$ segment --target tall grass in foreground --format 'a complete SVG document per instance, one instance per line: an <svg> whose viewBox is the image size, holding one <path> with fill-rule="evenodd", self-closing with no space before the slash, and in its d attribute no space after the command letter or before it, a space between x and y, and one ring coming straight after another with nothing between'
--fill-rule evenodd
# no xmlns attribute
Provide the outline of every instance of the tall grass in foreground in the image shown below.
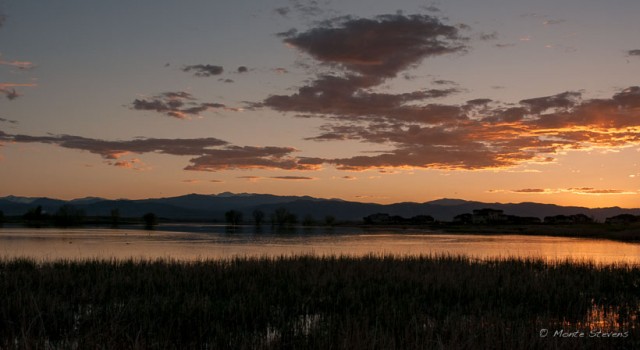
<svg viewBox="0 0 640 350"><path fill-rule="evenodd" d="M461 257L302 257L189 262L153 261L68 261L39 263L29 260L0 261L0 348L100 348L123 349L133 348L266 349L296 348L337 349L531 349L640 348L640 269L626 266L601 266L585 263L547 263L537 260L497 260L480 262ZM585 337L561 337L558 330L565 336L571 332L582 332ZM549 332L546 337L539 336L545 329Z"/></svg>

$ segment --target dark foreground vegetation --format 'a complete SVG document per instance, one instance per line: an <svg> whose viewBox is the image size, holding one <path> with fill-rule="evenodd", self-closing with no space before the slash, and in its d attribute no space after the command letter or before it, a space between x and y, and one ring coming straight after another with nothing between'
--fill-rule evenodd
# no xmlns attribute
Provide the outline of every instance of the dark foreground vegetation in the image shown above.
<svg viewBox="0 0 640 350"><path fill-rule="evenodd" d="M640 349L640 269L626 266L600 266L584 263L546 263L536 260L498 260L481 262L459 257L394 258L373 256L364 258L302 257L271 259L242 259L185 263L162 261L102 261L38 263L28 260L0 261L0 348L123 349L137 348L260 349L298 348L303 349L589 349Z"/></svg>

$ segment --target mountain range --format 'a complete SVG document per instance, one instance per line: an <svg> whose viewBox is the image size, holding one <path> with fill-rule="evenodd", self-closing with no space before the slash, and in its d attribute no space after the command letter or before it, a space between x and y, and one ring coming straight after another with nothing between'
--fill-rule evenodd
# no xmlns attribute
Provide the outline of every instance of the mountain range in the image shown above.
<svg viewBox="0 0 640 350"><path fill-rule="evenodd" d="M94 197L89 197L65 201L58 199L9 196L0 198L0 210L7 216L22 215L32 208L41 206L44 212L55 213L61 205L69 204L82 210L89 216L109 216L113 209L118 209L121 217L139 217L151 211L162 218L188 220L223 220L225 212L231 209L241 211L246 219L250 219L254 210L261 210L268 215L278 208L282 207L302 218L310 215L317 220L321 220L330 215L341 221L361 221L364 216L377 213L384 213L406 217L421 215L429 215L440 221L450 221L458 214L469 213L476 209L490 208L503 210L506 215L529 216L542 218L555 215L571 215L581 213L601 221L608 217L626 213L640 216L640 208L626 209L617 207L599 208L591 208L526 202L520 203L488 203L455 199L442 199L421 203L407 202L383 205L374 203L351 202L339 199L324 199L305 196L280 196L267 194L233 193L226 192L212 195L192 194L174 197L142 199L137 200L121 199L116 200Z"/></svg>

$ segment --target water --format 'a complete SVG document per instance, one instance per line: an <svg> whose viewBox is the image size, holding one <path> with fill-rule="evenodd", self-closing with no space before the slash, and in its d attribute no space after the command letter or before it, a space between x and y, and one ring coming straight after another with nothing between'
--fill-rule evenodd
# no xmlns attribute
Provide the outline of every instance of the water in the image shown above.
<svg viewBox="0 0 640 350"><path fill-rule="evenodd" d="M398 256L439 255L443 254L464 255L481 259L498 257L541 258L549 261L570 259L608 264L619 263L640 264L640 244L605 240L542 236L437 234L418 230L365 230L357 228L333 228L297 229L281 232L273 231L268 227L258 231L253 227L243 227L233 230L214 225L163 225L153 232L134 228L108 229L84 228L66 229L0 228L0 258L27 257L44 261L60 259L85 259L89 258L110 259L154 259L161 258L187 261L201 259L219 259L239 256L260 257L271 257L309 254L362 256L371 254L382 255L392 254Z"/></svg>

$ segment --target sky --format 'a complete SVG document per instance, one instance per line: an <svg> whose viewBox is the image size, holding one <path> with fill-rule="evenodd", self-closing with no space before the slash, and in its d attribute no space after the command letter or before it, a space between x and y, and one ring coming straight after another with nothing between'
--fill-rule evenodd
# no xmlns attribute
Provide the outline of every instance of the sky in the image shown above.
<svg viewBox="0 0 640 350"><path fill-rule="evenodd" d="M62 1L0 1L0 196L10 195L70 199L90 196L131 199L226 192L301 195L376 203L424 202L441 198L457 198L490 202L535 202L594 207L640 207L640 21L640 2L633 0L502 0L394 1L356 0L172 1L166 0Z"/></svg>

